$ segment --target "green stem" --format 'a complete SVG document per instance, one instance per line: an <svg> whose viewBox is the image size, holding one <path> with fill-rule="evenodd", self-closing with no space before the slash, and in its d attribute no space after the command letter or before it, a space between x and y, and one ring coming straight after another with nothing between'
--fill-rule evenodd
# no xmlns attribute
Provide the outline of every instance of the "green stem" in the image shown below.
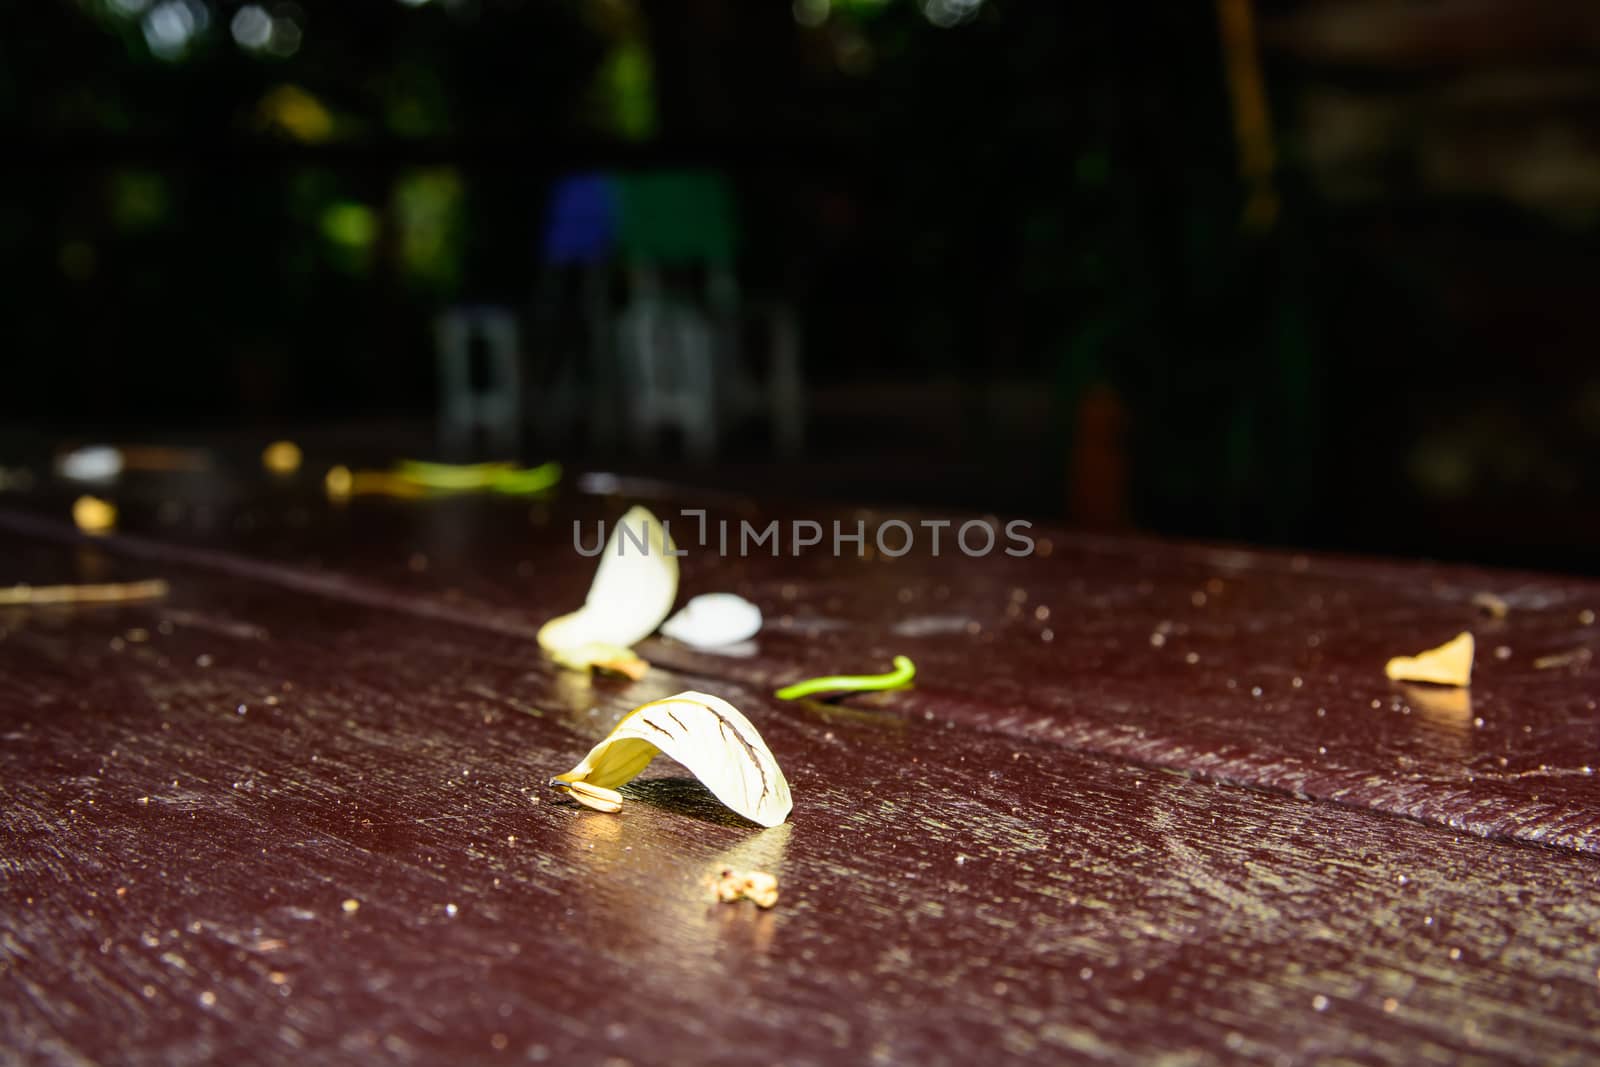
<svg viewBox="0 0 1600 1067"><path fill-rule="evenodd" d="M532 494L552 488L561 480L562 468L559 463L549 462L539 466L523 470L511 470L496 473L492 478L491 487L496 492L514 495Z"/></svg>
<svg viewBox="0 0 1600 1067"><path fill-rule="evenodd" d="M560 481L562 470L560 464L552 462L525 469L517 469L508 463L488 463L468 465L439 464L404 459L395 469L398 476L413 484L436 490L451 491L489 490L510 495L528 495L549 489Z"/></svg>
<svg viewBox="0 0 1600 1067"><path fill-rule="evenodd" d="M916 671L913 662L906 656L896 656L893 661L896 670L880 675L838 676L825 676L801 681L776 691L775 696L780 699L789 700L798 699L821 692L853 692L886 690L907 684L914 678Z"/></svg>

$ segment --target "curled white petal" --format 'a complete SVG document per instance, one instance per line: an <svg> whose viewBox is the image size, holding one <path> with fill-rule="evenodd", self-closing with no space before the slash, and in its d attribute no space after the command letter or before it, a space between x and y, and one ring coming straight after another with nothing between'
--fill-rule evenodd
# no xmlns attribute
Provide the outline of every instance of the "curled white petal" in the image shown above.
<svg viewBox="0 0 1600 1067"><path fill-rule="evenodd" d="M785 821L792 807L789 785L766 744L751 722L727 701L705 693L689 691L641 706L624 717L606 738L594 747L575 768L551 782L559 787L579 783L611 791L638 775L659 754L666 754L690 770L719 800L741 815L762 826L775 826Z"/></svg>
<svg viewBox="0 0 1600 1067"><path fill-rule="evenodd" d="M617 523L602 552L600 562L583 608L545 623L538 635L539 644L565 665L572 666L585 648L627 649L655 631L670 612L677 593L679 572L671 538L657 518L644 507L634 507Z"/></svg>
<svg viewBox="0 0 1600 1067"><path fill-rule="evenodd" d="M713 593L696 596L660 628L664 635L697 648L715 648L737 644L756 635L762 627L762 613L756 605L738 595L729 593Z"/></svg>

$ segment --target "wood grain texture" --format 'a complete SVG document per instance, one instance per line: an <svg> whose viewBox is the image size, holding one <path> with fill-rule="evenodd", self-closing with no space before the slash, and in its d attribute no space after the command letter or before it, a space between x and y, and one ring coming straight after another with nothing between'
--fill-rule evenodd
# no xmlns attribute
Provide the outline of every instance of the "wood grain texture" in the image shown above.
<svg viewBox="0 0 1600 1067"><path fill-rule="evenodd" d="M1600 1056L1600 862L1586 855L1490 842L1411 822L1072 753L1051 740L968 727L920 690L892 695L893 710L784 703L737 682L658 669L640 683L596 682L550 669L525 638L198 571L166 572L174 593L160 605L0 610L0 892L0 1058L16 1062L570 1062L747 1062L1582 1063ZM539 784L580 755L630 706L684 688L712 689L742 708L763 732L795 788L792 822L763 832L730 815L672 765L654 766L616 817L562 803ZM784 895L774 911L710 903L705 881L723 864L776 872ZM113 581L143 572L94 551L53 568L61 577L86 564Z"/></svg>
<svg viewBox="0 0 1600 1067"><path fill-rule="evenodd" d="M863 509L820 511L625 482L607 496L568 492L553 503L464 498L409 502L362 498L337 506L295 487L250 488L230 481L228 495L208 497L169 482L130 487L123 504L126 533L108 547L154 563L194 565L521 636L581 602L593 565L573 550L574 522L592 543L596 524L642 498L673 524L684 548L683 592L736 591L760 604L769 624L754 644L737 655L704 654L663 639L645 643L641 652L658 664L767 689L811 675L885 670L892 654L910 654L921 669L915 697L853 698L858 705L936 717L1018 737L1429 821L1480 835L1600 852L1599 584L1554 576L1076 535L1043 525L1032 530L1040 549L1027 558L963 556L948 529L938 558L925 534L908 556L833 557L827 546L783 556L719 554L718 531L726 521L736 549L740 525L813 519L867 535L894 514ZM1391 683L1381 671L1388 657L1434 646L1465 628L1478 635L1479 658L1470 692ZM1473 600L1481 592L1497 595L1510 609L1504 618L1490 618ZM694 544L698 520L678 514L684 508L706 509L710 547ZM13 513L0 521L42 532L60 523ZM37 500L36 511L62 510L64 501Z"/></svg>

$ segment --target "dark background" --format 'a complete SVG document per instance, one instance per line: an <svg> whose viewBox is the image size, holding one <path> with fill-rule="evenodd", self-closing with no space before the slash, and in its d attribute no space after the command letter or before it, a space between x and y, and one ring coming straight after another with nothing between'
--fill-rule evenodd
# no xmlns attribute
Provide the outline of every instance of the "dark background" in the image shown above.
<svg viewBox="0 0 1600 1067"><path fill-rule="evenodd" d="M1027 0L375 0L39 0L0 11L0 135L8 146L0 218L6 297L0 335L5 442L265 440L280 436L398 454L427 450L434 407L433 316L458 301L534 306L547 191L563 173L697 167L725 174L739 205L741 289L792 304L804 328L809 414L805 456L778 464L759 425L736 428L711 466L694 469L672 452L597 456L573 439L530 444L527 454L669 473L686 481L819 496L1066 516L1084 525L1600 572L1600 257L1600 5L1532 0L1132 3Z"/></svg>

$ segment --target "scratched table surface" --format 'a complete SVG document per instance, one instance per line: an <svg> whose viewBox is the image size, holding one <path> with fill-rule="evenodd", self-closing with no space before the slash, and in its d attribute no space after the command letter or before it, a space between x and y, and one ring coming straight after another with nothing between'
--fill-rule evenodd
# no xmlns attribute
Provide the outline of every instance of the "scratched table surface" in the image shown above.
<svg viewBox="0 0 1600 1067"><path fill-rule="evenodd" d="M69 520L74 489L54 483L0 498L0 584L166 580L168 596L136 604L0 608L0 1062L968 1063L972 1062L1267 1063L1593 1062L1600 1053L1600 690L1594 670L1600 585L1554 576L1077 535L1039 524L1030 556L876 552L876 526L928 517L776 503L609 478L574 479L553 498L325 499L318 469L272 482L240 466L233 474L132 476L101 493L120 507L116 533L82 538ZM655 637L639 647L654 668L640 681L583 677L550 665L531 638L540 623L581 603L593 567L572 544L638 501L670 520L684 556L681 594L736 591L760 604L768 624L749 646L710 654ZM658 759L613 816L574 806L545 788L631 707L687 688L721 694L755 722L785 770L796 800L788 823L763 831L727 812L677 764ZM865 531L865 552L802 551L718 552L718 528L809 519ZM1478 636L1478 666L1465 692L1389 683L1382 664L1464 631ZM884 670L895 653L917 660L915 686L827 702L774 700L773 687L814 674ZM713 901L707 882L725 866L774 872L782 895L772 910Z"/></svg>

